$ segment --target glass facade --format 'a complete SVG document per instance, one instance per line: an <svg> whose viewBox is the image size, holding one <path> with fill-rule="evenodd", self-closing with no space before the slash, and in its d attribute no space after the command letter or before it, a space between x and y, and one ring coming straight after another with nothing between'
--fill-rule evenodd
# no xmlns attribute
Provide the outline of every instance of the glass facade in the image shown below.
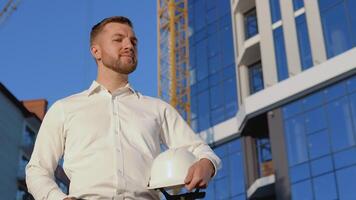
<svg viewBox="0 0 356 200"><path fill-rule="evenodd" d="M261 62L257 62L259 63L252 64L252 65L248 67L249 80L250 94L253 94L263 89L264 88L263 77L262 67Z"/></svg>
<svg viewBox="0 0 356 200"><path fill-rule="evenodd" d="M281 26L279 26L279 27L273 30L273 34L275 51L276 65L277 69L277 73L278 81L281 81L288 78L288 70L286 53L284 39L283 31L283 27Z"/></svg>
<svg viewBox="0 0 356 200"><path fill-rule="evenodd" d="M343 81L327 87L319 91L291 103L282 108L283 114L284 128L287 147L288 161L292 195L292 200L307 199L323 200L330 199L356 199L356 194L353 189L356 184L356 75Z"/></svg>
<svg viewBox="0 0 356 200"><path fill-rule="evenodd" d="M212 0L195 0L193 1L188 1L189 24L189 28L192 34L189 38L190 64L191 78L191 124L193 129L197 132L202 131L216 124L235 116L238 108L237 101L236 75L235 68L231 19L230 4L229 0L216 1Z"/></svg>
<svg viewBox="0 0 356 200"><path fill-rule="evenodd" d="M304 7L304 0L293 0L293 7L294 11L299 10L299 9Z"/></svg>
<svg viewBox="0 0 356 200"><path fill-rule="evenodd" d="M280 20L281 20L281 16L280 5L279 0L269 0L270 4L271 15L272 23L272 24Z"/></svg>
<svg viewBox="0 0 356 200"><path fill-rule="evenodd" d="M342 53L356 46L356 16L354 10L356 7L356 1L352 0L319 0L319 5L321 20L322 24L327 56L329 58L333 57Z"/></svg>
<svg viewBox="0 0 356 200"><path fill-rule="evenodd" d="M215 153L221 158L222 162L222 167L214 178L210 182L206 191L206 197L203 199L214 200L225 200L229 199L236 200L246 200L244 177L243 158L243 154L241 146L241 142L238 138L229 142L214 148Z"/></svg>
<svg viewBox="0 0 356 200"><path fill-rule="evenodd" d="M297 17L296 17L295 21L296 25L297 35L299 50L300 57L302 70L308 69L309 68L313 66L312 56L309 38L308 30L305 13L303 13L303 14Z"/></svg>
<svg viewBox="0 0 356 200"><path fill-rule="evenodd" d="M257 21L256 8L253 8L253 9L245 13L244 17L245 29L245 39L248 39L258 34L258 26Z"/></svg>

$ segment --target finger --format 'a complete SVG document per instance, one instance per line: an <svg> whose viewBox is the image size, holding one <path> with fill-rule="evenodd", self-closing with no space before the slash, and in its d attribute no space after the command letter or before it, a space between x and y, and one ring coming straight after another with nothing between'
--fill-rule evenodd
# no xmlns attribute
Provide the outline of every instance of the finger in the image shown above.
<svg viewBox="0 0 356 200"><path fill-rule="evenodd" d="M194 171L194 167L193 166L189 168L188 173L184 181L185 184L189 184L191 181L193 177Z"/></svg>
<svg viewBox="0 0 356 200"><path fill-rule="evenodd" d="M196 187L199 183L199 182L202 180L197 177L194 177L191 182L187 185L186 184L186 188L189 192L192 191L193 188L197 188Z"/></svg>
<svg viewBox="0 0 356 200"><path fill-rule="evenodd" d="M199 184L199 188L206 189L207 187L207 183L206 183L203 181L202 180Z"/></svg>

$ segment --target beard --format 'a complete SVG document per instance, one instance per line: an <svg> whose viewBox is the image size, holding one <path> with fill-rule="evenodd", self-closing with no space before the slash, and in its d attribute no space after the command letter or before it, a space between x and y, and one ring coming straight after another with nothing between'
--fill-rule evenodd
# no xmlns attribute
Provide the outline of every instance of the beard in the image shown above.
<svg viewBox="0 0 356 200"><path fill-rule="evenodd" d="M128 57L120 57L117 59L112 59L114 58L108 59L103 59L102 61L104 65L105 66L110 69L118 73L127 75L131 73L136 70L137 65L137 61L136 57L126 58Z"/></svg>

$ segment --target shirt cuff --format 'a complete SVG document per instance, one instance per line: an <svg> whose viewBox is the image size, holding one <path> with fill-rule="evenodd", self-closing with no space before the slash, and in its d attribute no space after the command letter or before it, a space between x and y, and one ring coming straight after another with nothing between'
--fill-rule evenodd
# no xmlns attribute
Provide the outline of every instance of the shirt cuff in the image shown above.
<svg viewBox="0 0 356 200"><path fill-rule="evenodd" d="M213 165L214 169L214 173L212 177L210 178L216 177L214 176L218 173L217 172L221 167L221 162L219 158L212 157L208 155L205 154L205 155L200 156L199 159L200 160L204 158L208 159Z"/></svg>

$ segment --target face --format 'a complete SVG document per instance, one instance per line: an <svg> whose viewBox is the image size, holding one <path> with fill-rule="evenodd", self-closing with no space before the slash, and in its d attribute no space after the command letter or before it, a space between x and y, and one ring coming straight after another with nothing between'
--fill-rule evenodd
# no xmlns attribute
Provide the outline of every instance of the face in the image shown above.
<svg viewBox="0 0 356 200"><path fill-rule="evenodd" d="M114 71L121 74L129 74L135 70L137 65L137 39L131 27L125 24L115 23L109 23L104 26L102 31L95 39L91 48L92 54L96 59L99 65L109 68Z"/></svg>

